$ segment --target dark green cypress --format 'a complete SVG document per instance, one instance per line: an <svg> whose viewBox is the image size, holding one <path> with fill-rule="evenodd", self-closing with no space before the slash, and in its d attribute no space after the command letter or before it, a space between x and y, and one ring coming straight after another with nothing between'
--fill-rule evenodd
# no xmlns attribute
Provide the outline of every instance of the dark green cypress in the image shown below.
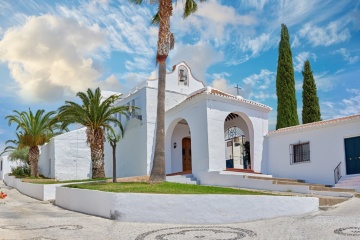
<svg viewBox="0 0 360 240"><path fill-rule="evenodd" d="M303 103L302 116L302 124L314 122L321 121L321 115L320 111L319 100L317 96L317 90L315 81L311 70L310 63L307 59L304 64L304 70L302 74L304 78L303 85L302 99Z"/></svg>
<svg viewBox="0 0 360 240"><path fill-rule="evenodd" d="M281 24L281 39L279 45L279 53L277 71L276 81L277 105L277 120L276 129L278 129L298 125L299 123L297 111L297 106L295 88L294 71L292 61L292 55L289 41L289 37L288 30L285 24Z"/></svg>

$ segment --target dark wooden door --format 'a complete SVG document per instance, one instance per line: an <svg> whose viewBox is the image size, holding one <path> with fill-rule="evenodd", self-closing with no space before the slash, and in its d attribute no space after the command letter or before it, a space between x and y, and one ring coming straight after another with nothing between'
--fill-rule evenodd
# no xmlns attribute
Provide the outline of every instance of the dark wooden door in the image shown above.
<svg viewBox="0 0 360 240"><path fill-rule="evenodd" d="M346 170L347 174L359 174L360 172L360 137L353 137L355 138L351 138L345 139L345 147L346 165Z"/></svg>
<svg viewBox="0 0 360 240"><path fill-rule="evenodd" d="M191 171L192 169L191 151L191 139L189 138L183 138L182 143L182 155L183 167L183 171Z"/></svg>

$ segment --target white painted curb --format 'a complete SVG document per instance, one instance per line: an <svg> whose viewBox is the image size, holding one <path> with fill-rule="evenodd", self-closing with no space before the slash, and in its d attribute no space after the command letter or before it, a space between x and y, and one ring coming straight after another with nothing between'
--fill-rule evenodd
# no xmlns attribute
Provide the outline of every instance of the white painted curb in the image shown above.
<svg viewBox="0 0 360 240"><path fill-rule="evenodd" d="M315 211L319 209L319 199L312 197L266 196L238 195L193 195L151 194L129 193L113 193L90 190L61 187L56 187L56 205L71 210L126 222L144 222L161 223L184 224L211 224L232 223L271 218L283 216L303 214Z"/></svg>

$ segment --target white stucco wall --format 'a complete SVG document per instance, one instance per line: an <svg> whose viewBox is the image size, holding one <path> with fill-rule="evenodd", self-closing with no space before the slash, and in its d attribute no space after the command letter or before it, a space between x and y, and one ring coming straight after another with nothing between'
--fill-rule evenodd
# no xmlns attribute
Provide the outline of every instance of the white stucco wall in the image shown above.
<svg viewBox="0 0 360 240"><path fill-rule="evenodd" d="M147 141L146 136L147 128L146 87L141 88L136 88L131 91L129 95L124 96L122 100L118 101L115 105L132 105L135 101L135 106L139 108L136 112L141 118L141 120L132 116L128 118L124 115L121 115L121 122L124 129L124 135L117 144L116 153L117 167L117 177L138 176L147 174L146 168L147 162ZM105 173L108 178L112 176L113 161L112 148L108 142L105 142ZM117 132L121 131L116 127L115 127L114 128Z"/></svg>
<svg viewBox="0 0 360 240"><path fill-rule="evenodd" d="M180 62L180 63L174 66L171 72L168 72L166 76L166 90L170 92L176 92L181 93L187 95L200 89L205 87L204 83L194 77L188 65L184 62ZM188 78L187 80L188 84L186 85L182 84L179 80L179 68L183 68L187 69L187 73ZM158 84L158 80L156 79L154 80L148 80L148 86L150 87L157 88Z"/></svg>
<svg viewBox="0 0 360 240"><path fill-rule="evenodd" d="M263 142L264 136L268 131L267 125L268 112L269 110L243 102L225 98L219 100L219 97L208 94L201 94L186 102L168 111L166 117L166 143L172 139L168 137L172 134L175 124L181 119L185 119L190 127L192 143L192 167L193 173L196 177L196 172L209 171L221 171L226 168L224 138L224 132L228 125L225 120L229 113L235 113L239 115L239 125L244 129L250 140L251 150L252 169L257 172L261 172L261 167L263 155ZM171 154L170 145L167 145L166 158L168 164Z"/></svg>
<svg viewBox="0 0 360 240"><path fill-rule="evenodd" d="M54 138L52 138L49 142L41 146L40 147L40 154L38 164L40 174L48 178L55 178L55 151Z"/></svg>
<svg viewBox="0 0 360 240"><path fill-rule="evenodd" d="M317 211L319 206L319 198L305 197L269 196L224 195L189 195L155 194L121 193L114 193L59 187L56 190L56 205L71 210L113 219L126 222L144 222L182 224L214 224L233 223L284 216L302 214Z"/></svg>
<svg viewBox="0 0 360 240"><path fill-rule="evenodd" d="M66 180L85 179L92 178L91 159L90 148L86 142L86 128L81 128L76 130L54 137L54 156L55 160L54 164L55 172L55 178L58 180Z"/></svg>
<svg viewBox="0 0 360 240"><path fill-rule="evenodd" d="M271 174L275 177L280 177L302 179L308 182L332 185L334 184L334 170L339 163L342 162L341 167L342 176L346 176L346 169L344 145L344 139L351 137L360 136L360 120L355 121L346 121L335 124L299 129L299 130L273 134L266 137L266 147L268 168L267 173ZM290 158L289 145L310 141L310 163L298 163L290 165Z"/></svg>
<svg viewBox="0 0 360 240"><path fill-rule="evenodd" d="M1 155L0 160L2 163L2 169L0 169L0 180L4 179L4 176L12 171L11 168L14 167L20 166L22 165L20 161L10 161L8 160L8 156L2 156Z"/></svg>
<svg viewBox="0 0 360 240"><path fill-rule="evenodd" d="M187 107L182 108L177 111L173 111L167 112L165 124L165 128L166 132L165 139L166 144L165 149L165 157L167 166L172 163L171 156L172 148L171 144L173 133L176 126L179 121L183 119L187 122L190 129L191 136L192 168L192 172L195 174L200 171L207 171L209 168L209 151L207 131L207 126L206 115L207 117L206 107L207 105L205 100L197 101L187 102ZM172 169L167 168L167 173L173 173ZM224 156L221 158L225 161ZM223 133L222 138L223 140Z"/></svg>

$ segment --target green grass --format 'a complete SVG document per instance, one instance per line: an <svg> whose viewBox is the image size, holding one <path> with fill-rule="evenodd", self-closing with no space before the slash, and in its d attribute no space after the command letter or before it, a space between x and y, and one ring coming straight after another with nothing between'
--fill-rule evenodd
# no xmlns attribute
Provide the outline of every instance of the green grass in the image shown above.
<svg viewBox="0 0 360 240"><path fill-rule="evenodd" d="M177 183L165 182L157 184L152 184L141 182L111 183L95 182L97 183L74 184L66 186L66 187L82 189L96 190L108 192L136 193L144 193L167 194L225 194L248 195L271 195L271 194L260 192L243 190L239 189L218 187L208 186L204 186L188 184L183 184Z"/></svg>
<svg viewBox="0 0 360 240"><path fill-rule="evenodd" d="M35 178L22 178L26 181L23 182L27 182L37 184L58 184L65 183L82 182L87 182L96 181L107 180L107 178L88 179L78 180L71 180L61 181L57 181L53 179L49 179Z"/></svg>

